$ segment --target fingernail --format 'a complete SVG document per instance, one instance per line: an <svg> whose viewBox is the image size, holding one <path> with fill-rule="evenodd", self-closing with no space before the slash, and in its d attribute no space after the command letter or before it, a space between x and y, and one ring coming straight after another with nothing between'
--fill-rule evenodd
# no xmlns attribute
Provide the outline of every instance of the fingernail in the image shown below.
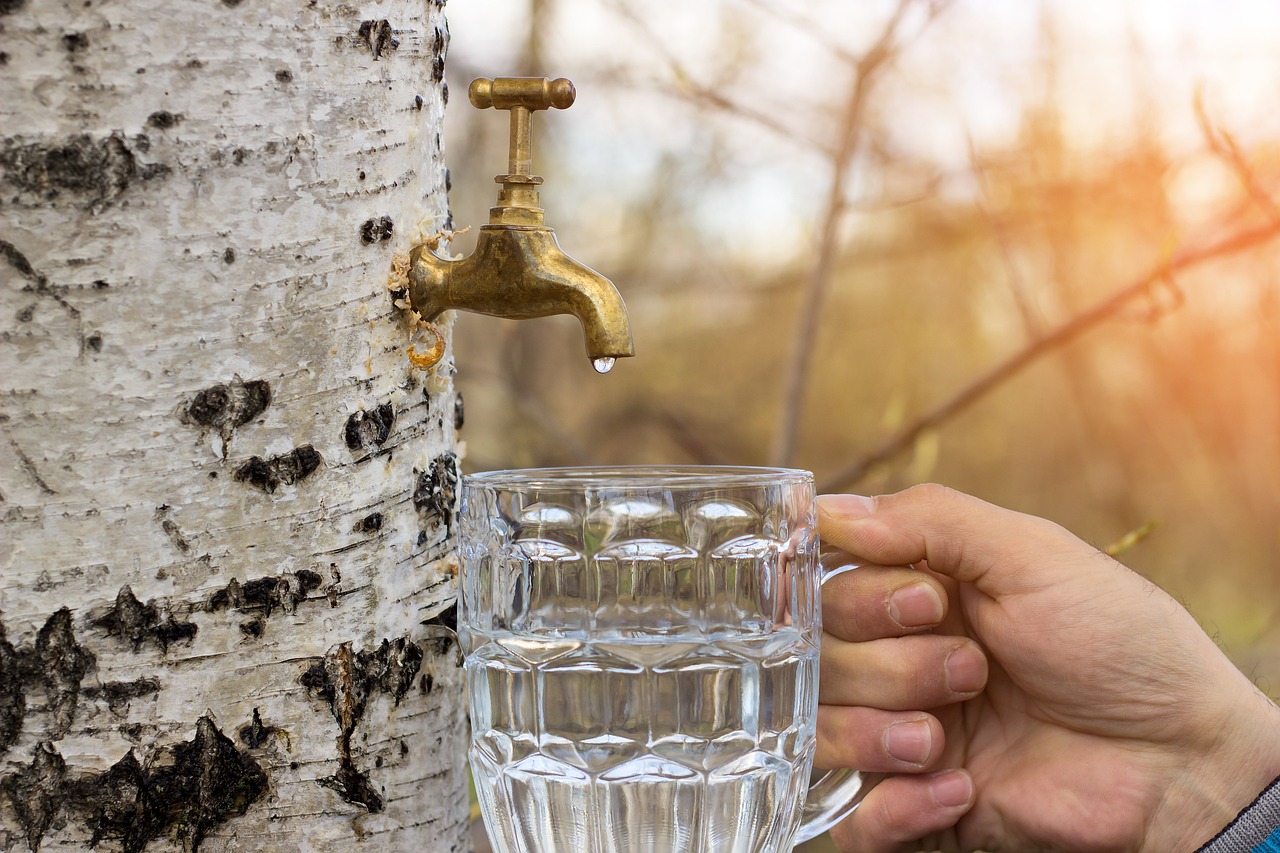
<svg viewBox="0 0 1280 853"><path fill-rule="evenodd" d="M817 501L820 510L830 515L846 518L859 518L870 514L874 511L875 505L874 499L866 496L842 494L836 495L824 495L818 496Z"/></svg>
<svg viewBox="0 0 1280 853"><path fill-rule="evenodd" d="M943 807L956 807L968 804L972 796L972 784L967 774L959 771L947 771L933 777L930 781L929 786L931 794L937 804Z"/></svg>
<svg viewBox="0 0 1280 853"><path fill-rule="evenodd" d="M889 615L896 624L903 628L916 628L934 625L943 618L943 602L935 590L928 583L916 583L893 592L888 603Z"/></svg>
<svg viewBox="0 0 1280 853"><path fill-rule="evenodd" d="M973 646L961 646L950 654L945 663L947 686L954 693L962 694L978 692L985 685L987 674L987 663L985 657Z"/></svg>
<svg viewBox="0 0 1280 853"><path fill-rule="evenodd" d="M891 757L904 762L921 765L928 760L931 750L932 733L927 721L919 720L915 721L895 723L886 730L884 737L884 748Z"/></svg>

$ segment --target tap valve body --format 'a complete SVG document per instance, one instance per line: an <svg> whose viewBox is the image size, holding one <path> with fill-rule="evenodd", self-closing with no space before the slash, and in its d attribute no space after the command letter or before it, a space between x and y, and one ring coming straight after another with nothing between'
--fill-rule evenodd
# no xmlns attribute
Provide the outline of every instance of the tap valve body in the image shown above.
<svg viewBox="0 0 1280 853"><path fill-rule="evenodd" d="M634 355L627 309L612 282L566 255L559 247L552 229L545 226L538 190L544 179L532 174L532 116L535 111L571 107L577 94L572 83L565 78L478 78L469 87L469 101L478 109L504 109L510 111L509 171L494 178L501 185L496 206L490 209L489 225L482 226L474 254L460 261L444 260L424 245L414 247L410 256L410 303L428 321L451 308L517 319L572 313L582 322L589 356L595 362Z"/></svg>

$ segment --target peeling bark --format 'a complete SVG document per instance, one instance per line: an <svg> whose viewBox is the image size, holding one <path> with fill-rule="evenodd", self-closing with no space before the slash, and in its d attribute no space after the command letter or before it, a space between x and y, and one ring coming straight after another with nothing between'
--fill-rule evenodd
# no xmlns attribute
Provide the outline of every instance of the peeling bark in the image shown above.
<svg viewBox="0 0 1280 853"><path fill-rule="evenodd" d="M404 355L408 328L385 285L393 256L449 221L440 146L447 30L440 3L397 0L362 6L270 0L84 2L0 0L0 525L0 850L369 852L467 850L462 682L453 648L436 636L455 594L446 568L457 486L456 433L462 417L450 389L451 355L439 364L430 397Z"/></svg>

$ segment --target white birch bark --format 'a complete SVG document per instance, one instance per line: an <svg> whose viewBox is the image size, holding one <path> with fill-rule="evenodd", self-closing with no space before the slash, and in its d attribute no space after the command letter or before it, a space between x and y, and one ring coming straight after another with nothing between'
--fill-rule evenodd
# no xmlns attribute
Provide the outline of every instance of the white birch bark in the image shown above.
<svg viewBox="0 0 1280 853"><path fill-rule="evenodd" d="M293 0L0 0L0 727L0 850L454 851L464 849L467 809L463 755L463 700L454 647L438 637L455 595L448 557L454 476L455 403L446 360L432 375L409 369L407 326L386 291L393 251L407 251L414 230L444 227L447 215L440 137L447 30L441 1L363 0L346 4Z"/></svg>

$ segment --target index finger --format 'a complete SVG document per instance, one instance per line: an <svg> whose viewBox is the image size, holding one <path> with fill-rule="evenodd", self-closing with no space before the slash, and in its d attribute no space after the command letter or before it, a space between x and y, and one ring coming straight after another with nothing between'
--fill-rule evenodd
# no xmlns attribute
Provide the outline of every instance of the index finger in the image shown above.
<svg viewBox="0 0 1280 853"><path fill-rule="evenodd" d="M927 483L896 494L870 498L848 495L820 496L817 504L822 539L863 559L887 565L904 565L927 561L930 570L974 586L989 596L998 597L1042 589L1077 573L1080 566L1096 562L1098 552L1061 527L1046 520L1002 508L942 486Z"/></svg>

